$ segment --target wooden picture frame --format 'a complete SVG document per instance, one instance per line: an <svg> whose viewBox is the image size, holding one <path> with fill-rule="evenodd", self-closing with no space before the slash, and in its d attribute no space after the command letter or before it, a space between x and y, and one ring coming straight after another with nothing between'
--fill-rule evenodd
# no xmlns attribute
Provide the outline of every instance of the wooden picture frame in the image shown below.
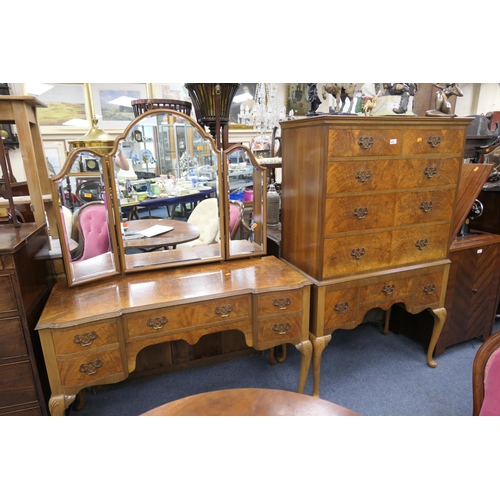
<svg viewBox="0 0 500 500"><path fill-rule="evenodd" d="M288 116L291 110L293 110L295 116L305 116L310 109L310 104L308 100L308 87L307 83L288 83L286 91L286 112Z"/></svg>

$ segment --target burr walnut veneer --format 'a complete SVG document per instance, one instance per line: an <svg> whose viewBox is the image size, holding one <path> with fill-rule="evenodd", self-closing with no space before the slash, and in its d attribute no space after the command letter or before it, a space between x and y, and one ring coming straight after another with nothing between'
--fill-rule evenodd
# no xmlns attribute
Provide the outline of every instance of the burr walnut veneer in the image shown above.
<svg viewBox="0 0 500 500"><path fill-rule="evenodd" d="M135 369L137 353L148 346L181 339L193 345L204 335L227 330L240 330L244 334L247 345L258 350L263 350L288 343L294 344L302 353L299 381L299 392L303 392L312 354L312 347L309 337L309 313L310 281L285 263L272 256L127 275L70 288L58 283L53 290L37 326L40 336L51 388L49 410L52 415L63 415L65 410L83 388L122 381Z"/></svg>
<svg viewBox="0 0 500 500"><path fill-rule="evenodd" d="M451 230L464 149L466 129L471 120L456 118L324 116L282 122L283 191L282 196L282 257L313 280L311 295L311 338L313 343L314 395L318 395L321 354L336 329L350 329L360 324L370 309L377 308L388 311L394 303L402 303L409 312L416 313L428 308L433 312L435 322L427 357L429 366L437 366L431 356L446 317L444 301L450 262L448 258L449 247L454 235Z"/></svg>

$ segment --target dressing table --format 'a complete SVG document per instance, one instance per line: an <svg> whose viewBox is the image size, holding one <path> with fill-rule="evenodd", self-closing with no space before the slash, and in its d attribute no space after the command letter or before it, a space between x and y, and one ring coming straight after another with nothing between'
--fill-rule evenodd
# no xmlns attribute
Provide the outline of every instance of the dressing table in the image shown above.
<svg viewBox="0 0 500 500"><path fill-rule="evenodd" d="M194 345L205 335L234 330L242 332L247 345L257 350L265 350L289 343L301 351L301 364L297 368L298 392L303 392L312 356L312 346L309 336L309 307L311 281L286 263L266 254L266 170L257 161L249 149L238 145L218 150L214 139L189 116L174 110L151 110L134 119L106 151L98 151L88 148L77 148L71 151L60 173L51 179L53 198L63 205L65 198L60 196L69 171L82 154L95 160L99 170L104 203L107 215L107 226L97 228L109 235L109 251L84 261L73 259L60 211L55 209L67 281L54 287L37 325L51 389L49 408L51 415L62 415L84 388L124 381L135 368L138 353L147 347L178 340ZM122 233L121 204L126 205L118 173L121 169L134 168L126 155L136 130L147 128L154 139L149 146L155 158L162 154L161 129L167 125L179 124L187 129L187 150L194 158L196 147L204 151L204 169L212 168L218 209L219 238L212 244L129 254L125 251L128 245ZM252 177L254 198L250 231L231 239L229 228L229 196L233 188L228 166L228 156L236 153L245 159ZM159 170L159 180L169 172ZM173 219L165 219L165 225L171 225Z"/></svg>

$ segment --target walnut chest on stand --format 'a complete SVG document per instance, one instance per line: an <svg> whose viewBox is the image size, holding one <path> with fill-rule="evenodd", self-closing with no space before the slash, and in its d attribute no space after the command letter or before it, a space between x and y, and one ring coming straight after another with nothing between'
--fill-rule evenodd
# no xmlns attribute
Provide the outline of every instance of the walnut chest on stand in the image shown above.
<svg viewBox="0 0 500 500"><path fill-rule="evenodd" d="M387 311L396 303L401 303L409 313L415 314L427 309L433 313L434 325L427 356L429 366L436 367L432 355L446 317L444 303L450 263L448 257L450 244L453 238L452 224L465 143L466 129L471 120L462 118L411 117L398 116L370 117L324 115L282 123L283 190L282 195L282 258L306 274L313 283L311 294L311 338L313 345L314 395L319 396L321 355L335 329L351 329L362 323L367 312L375 308Z"/></svg>

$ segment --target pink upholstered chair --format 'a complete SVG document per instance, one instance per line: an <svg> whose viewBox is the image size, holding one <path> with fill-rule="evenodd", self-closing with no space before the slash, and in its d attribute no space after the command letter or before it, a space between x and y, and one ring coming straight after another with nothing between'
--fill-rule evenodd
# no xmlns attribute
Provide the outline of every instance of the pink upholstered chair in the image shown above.
<svg viewBox="0 0 500 500"><path fill-rule="evenodd" d="M82 245L82 253L75 261L85 260L110 251L111 247L110 243L109 230L105 204L99 201L87 203L78 210L75 223L79 241Z"/></svg>
<svg viewBox="0 0 500 500"><path fill-rule="evenodd" d="M473 416L500 416L500 332L498 332L486 339L476 353L473 365L472 381L473 383Z"/></svg>
<svg viewBox="0 0 500 500"><path fill-rule="evenodd" d="M229 226L230 240L234 239L236 235L241 223L243 219L244 211L244 205L242 202L234 200L230 200L229 211Z"/></svg>

